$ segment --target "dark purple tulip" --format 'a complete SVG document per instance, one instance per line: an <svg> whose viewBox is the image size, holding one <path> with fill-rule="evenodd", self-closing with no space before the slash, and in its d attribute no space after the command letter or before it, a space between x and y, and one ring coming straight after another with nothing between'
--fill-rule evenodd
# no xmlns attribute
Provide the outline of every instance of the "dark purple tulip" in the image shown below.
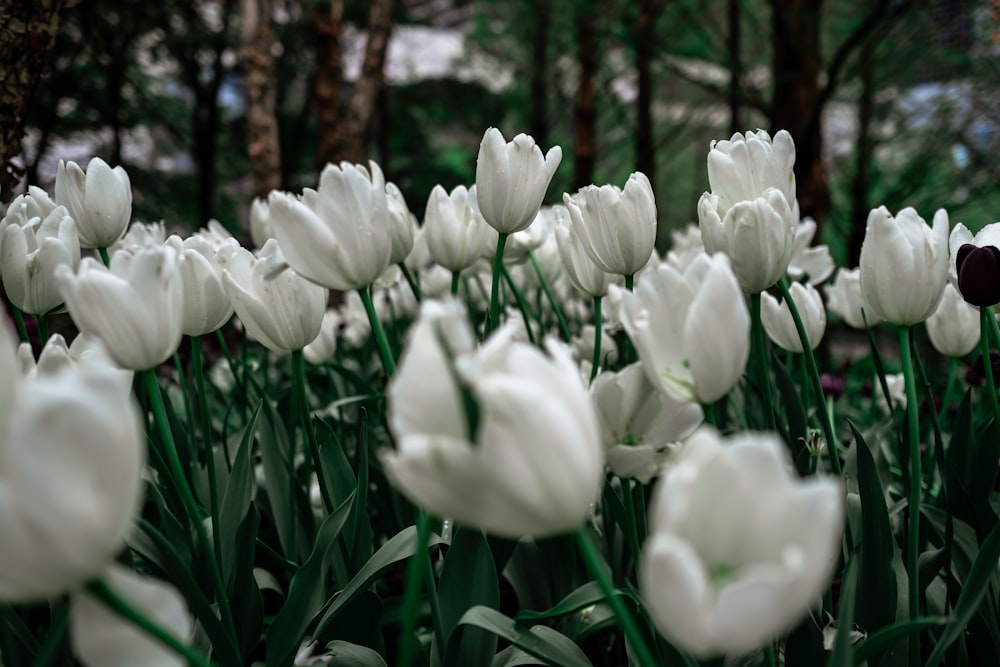
<svg viewBox="0 0 1000 667"><path fill-rule="evenodd" d="M1000 249L994 246L978 247L972 244L966 243L959 248L956 259L956 266L958 277L958 287L967 302L976 306L985 307L1000 303Z"/></svg>
<svg viewBox="0 0 1000 667"><path fill-rule="evenodd" d="M835 399L840 397L844 392L846 388L846 382L843 375L834 375L825 373L821 375L821 385L824 395Z"/></svg>

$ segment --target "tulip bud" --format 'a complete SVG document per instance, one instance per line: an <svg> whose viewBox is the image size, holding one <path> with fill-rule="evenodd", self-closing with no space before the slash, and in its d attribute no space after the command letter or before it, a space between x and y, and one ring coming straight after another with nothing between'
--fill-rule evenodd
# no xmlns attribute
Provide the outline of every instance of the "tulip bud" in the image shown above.
<svg viewBox="0 0 1000 667"><path fill-rule="evenodd" d="M166 244L175 250L179 259L179 272L185 296L184 302L182 331L185 336L200 336L215 331L224 325L233 316L234 308L223 286L221 270L216 257L217 249L211 242L198 233L182 240L175 235L168 238Z"/></svg>
<svg viewBox="0 0 1000 667"><path fill-rule="evenodd" d="M712 193L720 196L720 210L726 211L738 202L751 201L759 197L769 188L778 189L791 207L797 224L799 218L794 174L795 146L791 135L785 130L778 131L773 140L765 130L755 132L736 133L728 140L712 142L707 162L710 188Z"/></svg>
<svg viewBox="0 0 1000 667"><path fill-rule="evenodd" d="M415 235L418 226L415 216L411 213L399 188L393 183L386 183L386 196L389 215L392 244L392 250L390 256L389 264L394 265L404 261L411 251L413 247Z"/></svg>
<svg viewBox="0 0 1000 667"><path fill-rule="evenodd" d="M860 281L860 270L856 268L848 270L843 268L838 271L832 284L826 285L825 290L829 310L840 318L849 326L856 329L865 329L878 323L876 318L866 311Z"/></svg>
<svg viewBox="0 0 1000 667"><path fill-rule="evenodd" d="M803 353L803 347L787 302L778 303L777 299L765 292L762 296L762 309L761 313L764 329L772 341L784 350L797 353ZM810 349L814 350L819 344L825 332L826 324L826 312L821 298L817 290L810 284L793 283L789 290L805 330Z"/></svg>
<svg viewBox="0 0 1000 667"><path fill-rule="evenodd" d="M1000 302L1000 250L995 246L978 247L970 243L965 243L958 249L956 259L956 268L958 276L958 285L965 300L970 304L981 307L988 307Z"/></svg>
<svg viewBox="0 0 1000 667"><path fill-rule="evenodd" d="M639 577L640 594L654 624L669 641L698 659L725 654L734 658L751 653L791 628L829 585L840 545L844 519L844 496L839 480L819 475L802 480L795 479L785 445L774 435L746 433L723 439L711 427L697 431L672 457L654 492L650 507L649 536L642 549Z"/></svg>
<svg viewBox="0 0 1000 667"><path fill-rule="evenodd" d="M559 146L552 147L544 157L532 137L520 133L510 142L506 142L500 131L495 128L488 128L481 143L476 168L476 200L479 211L488 224L499 232L511 234L526 228L532 223L541 205L550 182L561 160L562 152Z"/></svg>
<svg viewBox="0 0 1000 667"><path fill-rule="evenodd" d="M88 165L86 175L76 163L59 161L55 186L56 203L65 206L76 224L81 246L85 248L108 248L124 234L131 218L132 194L129 177L123 168L119 166L113 169L100 158L93 158Z"/></svg>
<svg viewBox="0 0 1000 667"><path fill-rule="evenodd" d="M597 265L584 248L578 235L567 225L561 225L556 228L556 239L563 268L568 278L575 288L593 297L601 297L606 296L609 285L623 282L622 275L614 275L607 272Z"/></svg>
<svg viewBox="0 0 1000 667"><path fill-rule="evenodd" d="M926 324L929 339L937 351L945 356L959 358L969 354L980 341L981 329L979 311L964 300L954 286L947 283L941 301L934 313L927 319Z"/></svg>
<svg viewBox="0 0 1000 667"><path fill-rule="evenodd" d="M482 217L470 204L468 198L468 190L463 186L455 187L449 195L439 184L432 189L427 204L424 222L424 234L427 248L433 261L451 271L462 271L473 265L486 250L488 237L496 234Z"/></svg>
<svg viewBox="0 0 1000 667"><path fill-rule="evenodd" d="M4 288L10 301L21 311L34 315L43 315L59 306L63 300L55 280L56 266L64 265L75 271L80 262L81 252L75 224L64 207L55 207L44 219L36 217L29 220L23 226L12 220L2 228L0 263Z"/></svg>

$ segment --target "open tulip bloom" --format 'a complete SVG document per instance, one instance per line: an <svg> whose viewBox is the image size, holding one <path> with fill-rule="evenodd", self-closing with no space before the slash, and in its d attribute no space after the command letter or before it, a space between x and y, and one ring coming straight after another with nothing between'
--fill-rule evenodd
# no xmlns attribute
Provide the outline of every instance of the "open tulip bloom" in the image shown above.
<svg viewBox="0 0 1000 667"><path fill-rule="evenodd" d="M656 207L657 182L636 171L622 185L587 185L553 206L543 203L563 151L490 128L479 146L474 185L411 191L413 178L392 185L377 164L327 164L314 187L247 201L253 251L214 220L195 233L170 235L191 221L131 222L132 186L120 166L59 164L54 195L34 186L11 202L0 224L0 278L10 304L0 326L0 665L82 664L86 667L305 667L332 664L482 667L534 662L565 667L694 665L760 666L999 664L1000 538L997 425L1000 421L1000 223L973 232L938 210L930 224L914 209L870 211L858 269L838 268L796 199L795 146L788 132L747 132L711 144L706 160L709 189L697 203L698 224L675 218L684 202ZM673 240L669 248L653 248L660 224ZM420 224L405 201L428 201Z"/></svg>

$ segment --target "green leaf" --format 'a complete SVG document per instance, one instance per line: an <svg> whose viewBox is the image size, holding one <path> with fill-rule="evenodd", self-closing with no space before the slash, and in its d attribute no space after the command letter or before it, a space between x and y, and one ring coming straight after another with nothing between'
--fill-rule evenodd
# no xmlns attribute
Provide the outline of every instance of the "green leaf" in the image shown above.
<svg viewBox="0 0 1000 667"><path fill-rule="evenodd" d="M871 660L891 646L907 638L912 634L947 623L949 619L945 617L924 617L885 627L871 634L867 638L855 645L853 658L855 665L860 665L866 661Z"/></svg>
<svg viewBox="0 0 1000 667"><path fill-rule="evenodd" d="M341 667L387 667L386 662L378 653L370 648L340 640L336 640L327 644L327 649L333 656L333 660L328 664Z"/></svg>
<svg viewBox="0 0 1000 667"><path fill-rule="evenodd" d="M224 493L219 510L219 526L213 526L213 530L219 531L223 579L228 589L232 583L232 577L238 559L243 557L236 547L236 534L250 507L255 489L255 482L251 462L251 453L261 402L259 402L245 428ZM215 463L211 460L209 466Z"/></svg>
<svg viewBox="0 0 1000 667"><path fill-rule="evenodd" d="M514 618L519 622L547 620L572 613L589 606L599 603L606 598L597 581L590 581L576 589L551 608L542 612L527 610L519 611Z"/></svg>
<svg viewBox="0 0 1000 667"><path fill-rule="evenodd" d="M386 542L361 569L332 601L319 622L314 634L319 635L323 634L338 615L358 594L365 590L389 568L397 563L410 557L415 553L417 544L417 531L415 526L409 526L398 533ZM443 543L439 536L432 535L428 543L428 547Z"/></svg>
<svg viewBox="0 0 1000 667"><path fill-rule="evenodd" d="M453 538L443 565L439 585L439 599L443 632L447 650L443 650L446 666L481 665L489 664L496 652L497 640L494 634L473 628L463 629L457 627L462 616L472 605L481 605L498 610L500 601L498 577L488 542L481 531L471 528L458 528Z"/></svg>
<svg viewBox="0 0 1000 667"><path fill-rule="evenodd" d="M326 555L340 533L349 515L353 501L353 495L347 498L323 523L319 530L311 553L292 579L287 597L281 609L268 630L266 660L267 667L289 665L310 623L321 608L326 597L323 574Z"/></svg>
<svg viewBox="0 0 1000 667"><path fill-rule="evenodd" d="M528 628L519 625L513 620L498 611L482 606L477 606L468 610L460 620L459 625L472 625L493 633L529 654L541 659L554 666L563 667L591 667L591 663L579 647L565 636L552 629L542 625L538 625Z"/></svg>
<svg viewBox="0 0 1000 667"><path fill-rule="evenodd" d="M927 661L927 667L936 667L944 657L947 649L964 631L966 627L979 608L981 602L988 591L991 580L996 576L998 558L1000 558L1000 523L991 532L981 547L960 593L954 612L955 620L949 624Z"/></svg>
<svg viewBox="0 0 1000 667"><path fill-rule="evenodd" d="M850 639L850 633L854 624L854 614L856 593L859 579L857 557L853 555L847 563L842 581L841 593L839 603L839 613L833 649L827 667L852 667L854 663L852 659L853 646Z"/></svg>
<svg viewBox="0 0 1000 667"><path fill-rule="evenodd" d="M799 475L808 475L811 455L806 446L808 435L808 419L801 397L799 388L796 386L784 364L772 356L772 365L783 405L783 414L787 417L788 425L788 439L787 444ZM828 443L832 448L836 443Z"/></svg>
<svg viewBox="0 0 1000 667"><path fill-rule="evenodd" d="M255 550L260 519L256 506L252 506L240 525L235 538L236 553L241 554L235 566L230 584L227 588L230 608L233 614L235 627L241 655L251 655L259 644L264 620L264 610L263 599L254 576Z"/></svg>
<svg viewBox="0 0 1000 667"><path fill-rule="evenodd" d="M260 442L260 451L264 473L264 485L284 557L292 561L298 561L297 547L295 541L296 514L292 495L292 473L289 460L289 446L286 430L276 410L269 400L262 398L264 422L263 427L257 429L257 436Z"/></svg>

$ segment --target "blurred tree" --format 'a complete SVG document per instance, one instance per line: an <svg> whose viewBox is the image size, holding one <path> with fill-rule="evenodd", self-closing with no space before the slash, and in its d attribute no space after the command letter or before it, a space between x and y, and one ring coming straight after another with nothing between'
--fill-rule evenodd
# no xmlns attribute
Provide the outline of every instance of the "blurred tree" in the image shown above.
<svg viewBox="0 0 1000 667"><path fill-rule="evenodd" d="M656 182L655 142L652 109L654 90L652 78L652 62L655 56L656 36L655 30L656 22L666 4L665 0L640 0L638 4L638 14L634 38L637 79L636 112L637 117L635 138L636 154L636 169L644 173L652 183Z"/></svg>
<svg viewBox="0 0 1000 667"><path fill-rule="evenodd" d="M591 0L578 0L575 9L575 15L577 42L577 58L579 70L575 114L574 164L573 189L577 190L593 183L597 149L596 104L596 83L598 64L598 48L595 22L596 16Z"/></svg>
<svg viewBox="0 0 1000 667"><path fill-rule="evenodd" d="M48 67L51 50L55 43L60 23L60 12L65 4L64 0L0 0L0 55L0 158L0 201L9 201L14 193L14 188L23 176L23 169L11 161L21 156L26 117L40 82Z"/></svg>
<svg viewBox="0 0 1000 667"><path fill-rule="evenodd" d="M342 0L331 0L327 2L314 3L312 15L316 35L315 50L315 73L313 77L312 88L316 114L317 149L316 160L317 169L321 170L326 163L336 161L338 152L338 138L340 123L341 90L343 83L342 48L340 37L342 32L344 7Z"/></svg>
<svg viewBox="0 0 1000 667"><path fill-rule="evenodd" d="M272 0L243 0L243 24L241 30L240 62L242 66L247 125L247 146L253 177L253 192L256 197L266 198L271 190L280 189L282 184L281 155L276 107L276 88L274 59L273 52L276 46L273 25L274 4Z"/></svg>

